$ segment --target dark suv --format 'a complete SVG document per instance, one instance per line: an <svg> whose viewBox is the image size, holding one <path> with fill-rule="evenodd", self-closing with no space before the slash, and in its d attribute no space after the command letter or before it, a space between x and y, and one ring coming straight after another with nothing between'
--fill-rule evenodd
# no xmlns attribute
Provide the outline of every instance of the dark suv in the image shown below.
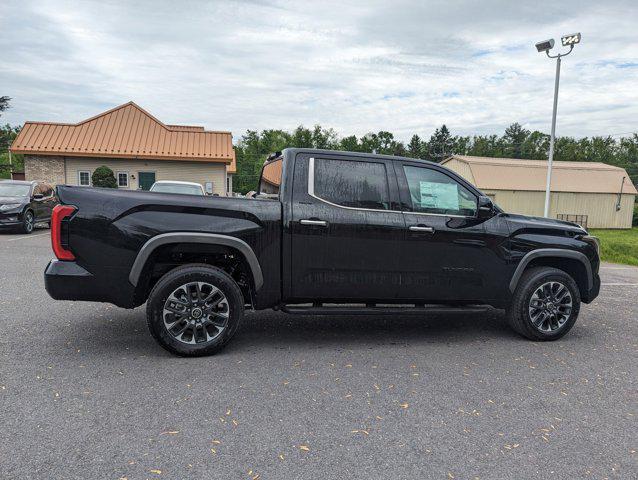
<svg viewBox="0 0 638 480"><path fill-rule="evenodd" d="M32 232L36 223L42 222L50 225L52 210L58 202L53 188L45 182L5 180L0 182L0 227L17 227L24 233L28 234Z"/></svg>
<svg viewBox="0 0 638 480"><path fill-rule="evenodd" d="M46 267L45 286L54 299L103 301L130 308L146 303L149 330L164 348L181 355L202 355L217 352L233 337L247 307L258 310L272 308L291 313L330 315L372 313L425 315L458 308L474 312L483 305L507 310L511 327L532 340L556 340L569 331L576 321L581 303L589 303L600 293L598 241L577 223L507 214L469 182L441 165L409 158L307 149L288 149L266 162L255 198L225 198L62 186L57 187L62 204L55 208L52 225L52 245L57 258Z"/></svg>

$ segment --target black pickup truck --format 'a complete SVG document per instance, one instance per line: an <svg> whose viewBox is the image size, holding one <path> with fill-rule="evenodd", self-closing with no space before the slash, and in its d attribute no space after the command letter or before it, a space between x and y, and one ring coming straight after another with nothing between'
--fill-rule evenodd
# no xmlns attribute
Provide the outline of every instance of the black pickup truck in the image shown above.
<svg viewBox="0 0 638 480"><path fill-rule="evenodd" d="M532 340L556 340L568 332L575 323L582 302L589 303L599 294L599 241L576 223L504 213L485 195L461 177L438 164L412 159L369 154L306 149L288 149L269 158L262 170L258 192L251 198L223 198L64 186L56 188L61 204L55 208L52 223L52 243L56 257L45 269L46 290L54 299L110 302L129 309L146 303L148 327L161 346L176 354L190 356L211 354L221 349L234 335L247 307L258 310L272 308L290 313L323 314L424 314L454 309L504 308L513 329Z"/></svg>

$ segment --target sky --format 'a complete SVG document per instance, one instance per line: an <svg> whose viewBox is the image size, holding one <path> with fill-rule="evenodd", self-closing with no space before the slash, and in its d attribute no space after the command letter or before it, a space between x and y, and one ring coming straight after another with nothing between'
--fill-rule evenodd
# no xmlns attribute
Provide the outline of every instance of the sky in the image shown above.
<svg viewBox="0 0 638 480"><path fill-rule="evenodd" d="M619 1L375 1L163 1L62 1L0 0L0 94L12 97L11 108L0 117L0 123L21 124L28 120L75 123L132 100L167 124L202 125L211 130L231 130L236 141L245 131L272 128L293 129L298 125L332 127L342 136L387 130L405 142L415 133L427 138L443 122L458 135L501 134L508 125L517 121L530 130L550 131L555 62L533 48L537 41L556 38L555 52L561 51L560 35L582 31L582 42L562 61L557 134L570 136L617 135L638 131L638 4L635 0Z"/></svg>

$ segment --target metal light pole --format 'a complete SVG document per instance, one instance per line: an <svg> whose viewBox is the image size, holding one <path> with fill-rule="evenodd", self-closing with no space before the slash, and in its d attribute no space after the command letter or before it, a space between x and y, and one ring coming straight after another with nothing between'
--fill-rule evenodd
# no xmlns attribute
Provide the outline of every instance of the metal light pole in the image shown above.
<svg viewBox="0 0 638 480"><path fill-rule="evenodd" d="M549 58L556 58L556 70L554 90L553 107L548 164L546 187L544 210L544 217L549 217L551 190L551 179L554 150L556 121L559 84L561 61L562 57L568 55L573 49L575 44L579 43L581 38L581 33L563 36L561 39L563 46L570 46L569 51L563 54L551 55L548 52L554 47L554 40L552 39L535 44L538 52L545 52Z"/></svg>

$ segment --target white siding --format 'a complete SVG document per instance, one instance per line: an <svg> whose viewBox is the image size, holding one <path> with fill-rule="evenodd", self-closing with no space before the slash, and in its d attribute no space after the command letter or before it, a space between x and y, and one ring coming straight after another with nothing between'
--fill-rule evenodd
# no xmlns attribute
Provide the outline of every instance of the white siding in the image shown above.
<svg viewBox="0 0 638 480"><path fill-rule="evenodd" d="M623 194L620 211L616 211L618 195L614 194L555 192L551 194L550 217L556 218L558 214L587 215L588 228L631 228L634 201L635 195ZM545 192L502 190L483 190L484 194L494 195L494 201L507 212L536 216L543 216Z"/></svg>
<svg viewBox="0 0 638 480"><path fill-rule="evenodd" d="M129 172L129 189L138 189L139 171L156 173L156 181L163 180L189 181L199 183L204 187L206 182L213 182L213 192L221 196L226 196L226 165L222 163L190 162L186 161L146 160L100 158L73 157L65 157L66 184L73 185L78 185L78 171L83 170L93 171L100 166L105 165L112 169L114 173Z"/></svg>
<svg viewBox="0 0 638 480"><path fill-rule="evenodd" d="M475 185L475 180L470 167L467 162L461 161L453 157L442 165L454 171L466 180L474 185Z"/></svg>

